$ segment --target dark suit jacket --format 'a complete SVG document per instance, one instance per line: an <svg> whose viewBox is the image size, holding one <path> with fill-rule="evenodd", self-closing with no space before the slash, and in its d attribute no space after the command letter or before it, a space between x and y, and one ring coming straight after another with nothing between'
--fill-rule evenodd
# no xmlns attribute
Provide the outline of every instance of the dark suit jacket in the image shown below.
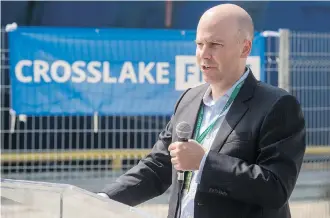
<svg viewBox="0 0 330 218"><path fill-rule="evenodd" d="M195 198L195 206L194 213L196 218L291 218L288 200L294 188L301 166L305 150L305 123L300 106L296 99L285 91L257 81L251 71L224 120L207 157ZM198 110L202 102L202 97L208 87L207 83L203 85L187 90L178 101L175 107L175 112L170 121L160 135L150 154L125 174L118 178L116 182L106 187L103 191L108 194L111 199L130 205L136 205L162 194L173 184L168 213L168 218L176 217L178 201L178 191L177 172L172 166L167 148L173 142L178 140L174 127L181 121L185 121L195 126Z"/></svg>

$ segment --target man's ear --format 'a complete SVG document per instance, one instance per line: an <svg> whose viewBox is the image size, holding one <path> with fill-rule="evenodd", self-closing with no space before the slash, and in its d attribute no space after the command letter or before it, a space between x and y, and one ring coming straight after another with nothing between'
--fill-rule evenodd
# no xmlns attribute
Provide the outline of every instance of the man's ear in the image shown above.
<svg viewBox="0 0 330 218"><path fill-rule="evenodd" d="M252 41L250 40L246 40L246 38L243 42L243 47L241 51L241 58L247 58L250 54L252 47Z"/></svg>

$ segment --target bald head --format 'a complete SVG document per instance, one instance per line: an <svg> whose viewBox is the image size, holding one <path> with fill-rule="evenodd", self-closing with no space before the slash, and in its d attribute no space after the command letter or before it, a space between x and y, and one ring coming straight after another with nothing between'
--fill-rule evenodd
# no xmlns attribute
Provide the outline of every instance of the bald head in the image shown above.
<svg viewBox="0 0 330 218"><path fill-rule="evenodd" d="M196 51L197 63L201 68L203 73L203 77L205 81L210 83L214 87L218 87L227 88L240 78L240 77L245 71L247 59L251 51L254 32L252 20L248 13L239 6L231 4L222 4L211 8L204 13L199 21L196 33Z"/></svg>
<svg viewBox="0 0 330 218"><path fill-rule="evenodd" d="M217 24L221 22L227 23L227 28L233 28L233 31L236 31L239 35L240 39L247 39L252 41L253 40L254 32L254 28L252 19L250 15L242 8L236 5L232 4L222 4L211 8L205 12L202 16L200 20L199 25L203 22L213 22L214 26L214 28L217 28Z"/></svg>

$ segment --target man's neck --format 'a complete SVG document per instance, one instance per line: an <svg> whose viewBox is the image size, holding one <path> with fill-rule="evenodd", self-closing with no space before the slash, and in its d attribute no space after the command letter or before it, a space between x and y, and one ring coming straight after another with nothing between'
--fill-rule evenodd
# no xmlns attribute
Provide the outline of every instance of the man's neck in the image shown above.
<svg viewBox="0 0 330 218"><path fill-rule="evenodd" d="M212 92L211 93L213 101L216 101L226 93L241 77L244 74L242 74L237 78L233 78L230 80L223 80L218 83L214 84L210 84Z"/></svg>
<svg viewBox="0 0 330 218"><path fill-rule="evenodd" d="M228 84L222 83L212 84L210 85L211 87L212 92L211 93L213 101L216 101L226 93L235 82L231 83L226 83Z"/></svg>

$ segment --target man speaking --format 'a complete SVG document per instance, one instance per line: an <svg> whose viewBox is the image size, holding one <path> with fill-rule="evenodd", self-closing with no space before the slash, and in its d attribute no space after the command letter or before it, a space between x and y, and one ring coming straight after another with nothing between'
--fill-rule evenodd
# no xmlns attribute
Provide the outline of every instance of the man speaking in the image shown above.
<svg viewBox="0 0 330 218"><path fill-rule="evenodd" d="M197 27L196 46L196 57L206 83L195 88L186 90L177 102L172 118L160 135L150 154L131 169L103 190L102 194L122 203L134 206L162 194L173 184L169 205L168 218L287 218L291 217L288 200L294 188L301 166L305 150L305 123L301 109L296 99L285 91L257 81L245 63L250 53L254 34L253 22L247 12L238 6L230 4L222 4L206 11L202 16Z"/></svg>

